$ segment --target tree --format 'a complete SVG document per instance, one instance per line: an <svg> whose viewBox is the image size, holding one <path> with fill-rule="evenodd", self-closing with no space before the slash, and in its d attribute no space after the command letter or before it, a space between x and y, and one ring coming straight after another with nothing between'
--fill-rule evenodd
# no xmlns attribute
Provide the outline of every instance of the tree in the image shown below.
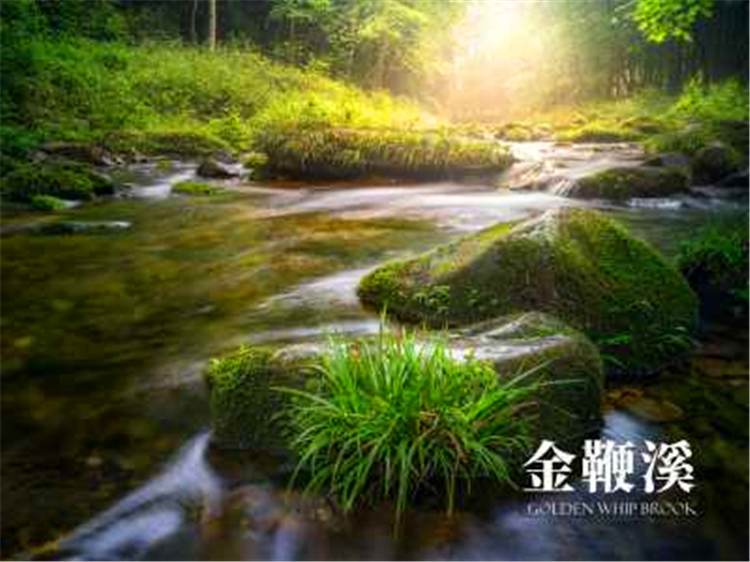
<svg viewBox="0 0 750 562"><path fill-rule="evenodd" d="M691 42L693 27L699 19L712 17L714 10L714 0L638 0L632 16L639 29L649 41L656 43L663 43L669 39Z"/></svg>
<svg viewBox="0 0 750 562"><path fill-rule="evenodd" d="M209 0L209 9L208 30L209 46L210 50L214 50L216 45L216 27L217 23L216 4L216 0Z"/></svg>

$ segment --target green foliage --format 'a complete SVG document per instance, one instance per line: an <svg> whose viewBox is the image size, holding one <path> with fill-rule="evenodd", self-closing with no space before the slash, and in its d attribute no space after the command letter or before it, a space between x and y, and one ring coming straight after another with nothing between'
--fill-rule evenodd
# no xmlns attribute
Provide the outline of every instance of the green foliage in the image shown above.
<svg viewBox="0 0 750 562"><path fill-rule="evenodd" d="M662 43L671 38L683 41L692 41L692 29L695 23L702 18L712 17L714 9L714 0L638 0L632 17L637 24L639 29L649 41L656 43Z"/></svg>
<svg viewBox="0 0 750 562"><path fill-rule="evenodd" d="M698 80L693 80L687 84L671 110L675 116L692 119L707 120L748 120L749 111L748 100L749 94L747 85L743 85L737 79L731 79L721 83L706 85Z"/></svg>
<svg viewBox="0 0 750 562"><path fill-rule="evenodd" d="M694 237L681 245L678 260L678 266L702 299L707 313L720 313L726 310L746 316L748 303L748 277L749 259L748 220L747 215L743 214L714 220L700 229Z"/></svg>
<svg viewBox="0 0 750 562"><path fill-rule="evenodd" d="M49 195L63 199L86 200L92 198L96 195L113 193L114 187L111 181L91 170L87 166L71 162L62 161L58 162L25 164L18 167L2 178L2 197L10 200L19 201L30 201L34 195Z"/></svg>
<svg viewBox="0 0 750 562"><path fill-rule="evenodd" d="M222 188L205 183L190 181L184 181L174 184L172 187L172 192L185 195L196 195L207 196L219 194L224 191Z"/></svg>
<svg viewBox="0 0 750 562"><path fill-rule="evenodd" d="M530 446L529 418L521 414L534 389L532 385L519 384L523 377L502 383L491 366L473 359L462 361L452 357L444 341L418 342L414 334L395 335L382 331L378 340L349 343L334 339L319 368L322 377L314 391L284 390L293 396L289 411L291 443L300 458L294 478L301 472L309 474L308 490L333 494L346 512L377 498L396 498L397 523L416 491L428 484L439 484L446 495L448 512L452 511L457 484L487 477L509 484L513 461Z"/></svg>
<svg viewBox="0 0 750 562"><path fill-rule="evenodd" d="M259 132L256 141L257 147L269 156L272 169L278 173L292 175L296 177L345 177L370 175L429 177L446 177L450 175L501 170L508 166L512 160L507 148L496 142L481 141L454 136L441 132L412 132L388 130L321 129L317 128L289 129L278 128Z"/></svg>
<svg viewBox="0 0 750 562"><path fill-rule="evenodd" d="M33 36L2 50L2 140L19 153L47 140L99 142L117 149L135 148L142 152L193 154L225 149L246 150L250 147L254 130L280 124L292 126L310 122L351 126L412 126L422 122L423 114L416 106L383 94L368 94L311 72L275 64L251 51L228 48L212 51L166 44L148 43L135 46L116 43L101 43L78 39L59 41Z"/></svg>
<svg viewBox="0 0 750 562"><path fill-rule="evenodd" d="M255 151L243 155L242 162L243 166L249 169L261 169L267 166L269 161L267 153L259 152Z"/></svg>
<svg viewBox="0 0 750 562"><path fill-rule="evenodd" d="M31 197L30 203L33 208L40 211L54 211L63 210L67 208L66 204L62 199L48 195L35 195Z"/></svg>
<svg viewBox="0 0 750 562"><path fill-rule="evenodd" d="M335 75L344 76L361 85L374 88L388 88L408 91L418 97L422 92L419 86L433 81L447 61L448 52L445 48L451 28L465 8L460 2L414 2L403 0L273 0L269 16L270 22L279 22L285 29L283 40L274 46L274 52L288 62L326 67Z"/></svg>

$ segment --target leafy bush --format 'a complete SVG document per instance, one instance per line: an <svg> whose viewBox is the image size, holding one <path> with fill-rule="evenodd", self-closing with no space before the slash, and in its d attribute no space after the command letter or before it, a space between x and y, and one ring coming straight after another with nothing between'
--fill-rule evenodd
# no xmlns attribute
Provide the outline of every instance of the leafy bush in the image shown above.
<svg viewBox="0 0 750 562"><path fill-rule="evenodd" d="M502 383L490 365L472 358L462 361L452 357L444 342L419 343L413 334L394 335L382 331L378 340L349 343L334 339L319 368L322 375L318 388L313 392L291 389L281 389L295 397L289 408L291 444L300 457L293 481L303 472L309 474L308 490L331 492L346 512L369 500L395 497L397 522L413 494L426 484L441 484L447 496L447 510L452 511L457 484L487 477L510 484L512 461L529 447L530 441L529 417L520 414L529 403L533 385L521 385L521 378Z"/></svg>
<svg viewBox="0 0 750 562"><path fill-rule="evenodd" d="M746 317L748 304L748 270L749 264L748 219L744 214L712 221L697 232L695 237L685 242L681 245L678 263L680 269L701 297L703 313L709 315L726 312Z"/></svg>
<svg viewBox="0 0 750 562"><path fill-rule="evenodd" d="M685 88L670 111L676 116L704 120L748 120L748 88L735 79L731 79L724 82L705 86L696 80L691 81Z"/></svg>

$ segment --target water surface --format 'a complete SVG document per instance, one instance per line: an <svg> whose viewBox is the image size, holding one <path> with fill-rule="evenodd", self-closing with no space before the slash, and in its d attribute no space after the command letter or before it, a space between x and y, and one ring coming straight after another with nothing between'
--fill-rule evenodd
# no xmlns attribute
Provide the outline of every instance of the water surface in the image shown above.
<svg viewBox="0 0 750 562"><path fill-rule="evenodd" d="M747 556L747 504L730 498L747 498L747 379L746 332L710 332L692 361L644 390L654 400L668 400L689 413L680 420L661 424L635 415L614 399L605 417L604 436L634 439L689 436L703 456L698 491L700 518L599 521L528 516L526 496L508 497L487 492L450 519L428 502L407 515L407 537L394 537L388 506L345 521L322 499L286 496L278 460L252 456L227 457L206 450L207 406L201 372L209 358L245 343L316 341L333 331L361 335L377 330L377 318L360 308L354 291L361 276L384 260L413 254L497 222L517 221L560 206L592 206L618 217L672 258L680 241L715 214L747 209L746 197L702 190L677 198L647 204L634 200L620 206L564 198L564 180L608 166L638 164L643 156L635 147L554 146L549 143L528 143L514 148L522 159L500 184L522 177L546 182L546 191L532 192L486 184L283 185L228 182L229 193L205 199L171 195L170 184L193 177L194 164L145 165L122 173L133 185L129 197L80 206L52 217L7 211L3 213L2 262L2 441L3 555L49 543L38 556L89 558L385 558L538 559L722 558ZM130 227L62 235L38 230L39 224L60 221L128 222Z"/></svg>

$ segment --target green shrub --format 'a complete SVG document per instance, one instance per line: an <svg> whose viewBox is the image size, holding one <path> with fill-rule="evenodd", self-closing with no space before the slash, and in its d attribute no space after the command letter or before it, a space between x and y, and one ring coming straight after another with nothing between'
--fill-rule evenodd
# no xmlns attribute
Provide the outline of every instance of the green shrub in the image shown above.
<svg viewBox="0 0 750 562"><path fill-rule="evenodd" d="M731 79L721 83L706 86L695 80L687 85L671 109L671 114L685 118L712 121L733 120L748 121L748 88L735 79Z"/></svg>
<svg viewBox="0 0 750 562"><path fill-rule="evenodd" d="M737 316L746 316L748 304L748 270L749 264L748 219L746 214L715 220L701 228L694 237L681 245L678 260L679 268L699 295L701 299L703 314L710 316L727 312Z"/></svg>
<svg viewBox="0 0 750 562"><path fill-rule="evenodd" d="M428 483L444 488L449 512L453 509L457 485L485 477L511 484L511 466L530 444L529 417L519 414L529 402L534 385L520 385L520 378L502 383L490 365L470 358L463 362L452 357L444 342L419 343L413 334L393 335L382 331L378 340L349 343L334 339L318 367L322 376L316 391L281 389L294 397L289 408L289 423L292 446L300 458L292 481L302 473L309 475L308 490L331 492L346 512L377 498L395 498L397 521L415 492Z"/></svg>
<svg viewBox="0 0 750 562"><path fill-rule="evenodd" d="M63 200L53 196L45 195L35 195L31 197L31 204L34 209L41 211L54 211L63 210L68 208Z"/></svg>
<svg viewBox="0 0 750 562"><path fill-rule="evenodd" d="M3 117L2 138L3 148L26 151L48 140L106 143L112 148L126 149L135 148L141 152L203 154L207 151L250 149L254 131L281 124L291 127L314 123L330 126L405 127L423 126L425 119L434 124L435 119L427 116L415 105L382 93L368 93L332 80L314 72L274 63L250 50L226 47L212 51L198 47L148 42L136 45L71 38L56 39L30 35L0 51L3 87L0 111Z"/></svg>
<svg viewBox="0 0 750 562"><path fill-rule="evenodd" d="M224 192L222 188L205 183L189 181L184 181L174 184L172 187L172 192L175 193L187 195L203 195L207 196L214 195Z"/></svg>

